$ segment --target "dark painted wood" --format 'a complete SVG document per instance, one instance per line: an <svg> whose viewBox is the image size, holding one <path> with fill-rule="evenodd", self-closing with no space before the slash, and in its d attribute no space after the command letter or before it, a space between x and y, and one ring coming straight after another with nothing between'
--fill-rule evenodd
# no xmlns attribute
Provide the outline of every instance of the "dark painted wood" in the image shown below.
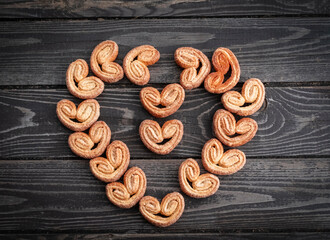
<svg viewBox="0 0 330 240"><path fill-rule="evenodd" d="M216 194L208 198L202 199L193 199L184 195L186 206L184 213L177 223L165 229L157 228L146 222L140 214L137 205L131 209L120 209L111 204L106 197L104 188L106 184L94 178L89 169L88 160L31 160L0 160L0 188L1 192L0 219L0 231L64 231L73 232L86 231L135 234L136 233L178 233L242 231L284 231L289 229L316 231L320 229L329 229L330 217L329 203L330 199L330 162L328 158L304 159L297 158L291 159L274 159L270 158L260 159L248 158L245 167L234 175L220 177L220 187ZM147 159L145 160L132 160L129 166L137 166L142 168L147 177L147 194L160 198L173 191L180 191L178 180L178 169L182 159Z"/></svg>
<svg viewBox="0 0 330 240"><path fill-rule="evenodd" d="M0 18L75 18L90 17L94 18L123 17L158 17L215 16L257 16L311 14L330 14L330 8L328 0L308 0L278 1L256 0L250 0L246 1L242 0L235 1L225 0L217 1L195 0L191 1L175 0L161 0L153 1L149 0L137 1L126 1L122 0L114 1L99 0L95 1L91 0L81 1L76 0L72 1L59 0L55 1L40 1L42 0L29 1L25 0L21 1L7 1L1 0Z"/></svg>
<svg viewBox="0 0 330 240"><path fill-rule="evenodd" d="M131 48L143 44L152 44L161 52L161 58L159 62L149 68L151 73L151 83L167 83L178 82L181 69L175 64L173 54L178 47L185 46L190 46L200 49L210 58L216 48L221 46L230 48L237 56L241 66L241 77L242 81L252 77L260 78L264 82L329 82L330 69L329 65L330 59L330 38L329 34L330 18L248 18L244 19L228 18L214 19L208 18L204 19L165 19L86 21L37 21L1 22L0 29L0 73L1 85L63 85L65 81L65 73L70 63L78 58L82 58L88 61L93 48L99 43L107 39L115 40L119 45L119 52L118 63L122 64L122 59ZM125 78L115 85L129 83Z"/></svg>
<svg viewBox="0 0 330 240"><path fill-rule="evenodd" d="M330 87L266 87L266 94L267 104L258 112L251 117L259 123L259 129L254 139L245 145L238 148L250 156L260 157L271 156L330 156L330 150L330 91ZM0 111L3 115L0 127L0 158L22 159L20 158L56 159L71 158L75 156L70 150L67 143L67 138L72 132L64 127L55 116L56 105L59 100L66 98L79 102L70 95L66 89L14 89L14 90L0 90ZM146 119L153 119L149 113L143 109L139 99L139 88L131 88L123 86L119 88L107 87L98 100L101 106L101 119L108 123L112 131L112 140L123 140L128 146L134 159L139 158L153 158L161 156L151 152L144 146L139 137L138 128L141 122ZM163 157L176 158L199 157L203 146L206 141L213 137L212 130L212 118L216 110L222 107L219 96L211 94L202 89L195 90L186 92L186 99L178 112L171 116L157 121L162 124L169 119L180 119L184 125L184 134L183 139L173 152Z"/></svg>
<svg viewBox="0 0 330 240"><path fill-rule="evenodd" d="M330 236L328 232L301 232L267 233L260 233L256 232L250 233L226 233L220 232L218 233L194 233L164 234L160 233L142 234L113 234L109 233L105 234L41 234L0 234L0 238L3 238L9 240L15 239L16 240L34 239L37 240L49 239L60 240L78 239L93 240L93 239L100 240L114 240L133 239L137 239L150 240L157 239L162 240L175 239L180 240L178 239L207 240L215 239L228 240L240 240L257 239L261 240L270 239L276 240L295 239L303 240L326 239Z"/></svg>

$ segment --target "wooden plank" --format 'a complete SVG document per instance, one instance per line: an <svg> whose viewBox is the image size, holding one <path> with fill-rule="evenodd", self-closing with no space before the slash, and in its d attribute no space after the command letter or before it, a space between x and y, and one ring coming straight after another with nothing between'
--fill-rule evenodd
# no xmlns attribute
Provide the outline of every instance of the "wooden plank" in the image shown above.
<svg viewBox="0 0 330 240"><path fill-rule="evenodd" d="M34 239L38 240L43 239L66 240L72 239L101 240L109 240L138 239L149 240L157 239L161 240L176 239L207 240L216 239L239 240L245 240L252 239L263 240L267 239L280 240L287 240L295 239L304 240L327 239L329 238L329 232L301 232L267 233L226 233L220 232L222 233L177 233L173 234L169 233L165 234L154 233L148 234L113 234L109 233L105 234L56 234L52 233L44 234L0 234L0 238L8 240L19 240Z"/></svg>
<svg viewBox="0 0 330 240"><path fill-rule="evenodd" d="M259 123L259 129L253 140L239 148L251 157L280 156L284 157L291 156L330 156L330 124L330 102L329 87L266 87L266 94L267 104L258 112L251 117ZM31 158L46 159L59 159L75 157L68 147L67 138L72 132L64 127L55 116L56 105L59 100L66 98L73 100L78 103L65 89L13 89L13 90L0 90L0 111L2 115L2 122L0 126L0 157L14 159ZM141 122L146 119L153 119L149 113L143 109L139 99L140 88L132 88L123 86L118 88L107 88L98 99L101 106L101 115L100 120L106 121L112 130L112 140L123 140L128 146L134 159L158 158L162 157L149 151L141 142L138 132L138 128ZM212 118L216 110L222 108L219 96L211 94L202 89L187 91L185 101L178 112L168 118L157 120L161 125L168 119L178 119L182 121L185 129L182 141L166 158L176 158L199 157L203 146L206 141L213 137L212 130Z"/></svg>
<svg viewBox="0 0 330 240"><path fill-rule="evenodd" d="M184 195L186 206L184 213L177 223L165 229L159 229L146 222L139 213L137 205L131 209L120 209L111 204L105 196L105 184L94 178L89 169L87 160L67 160L63 161L43 160L0 160L0 189L1 193L0 210L0 231L60 231L73 232L86 231L135 234L140 233L177 233L220 232L253 231L257 232L270 231L285 231L289 229L297 231L316 231L322 229L330 229L330 211L329 207L330 197L330 162L328 158L304 159L274 159L270 158L260 159L248 158L246 166L239 172L230 176L220 176L221 185L216 194L206 199L193 199ZM174 191L180 191L177 176L177 172L182 159L149 159L147 160L132 160L129 166L138 166L143 169L147 177L147 195L151 195L161 198L167 193Z"/></svg>
<svg viewBox="0 0 330 240"><path fill-rule="evenodd" d="M109 39L115 40L119 45L118 63L122 64L122 60L127 52L135 46L146 44L154 45L161 52L161 58L159 62L150 67L151 77L150 83L170 83L179 81L179 76L182 70L175 64L173 54L178 47L191 46L200 49L210 58L216 48L221 46L230 48L237 56L241 66L241 80L244 81L249 78L256 77L266 82L328 82L330 73L330 38L329 34L330 23L329 18L255 18L238 19L230 18L208 18L204 19L158 19L126 20L84 21L35 21L1 22L0 31L0 73L1 85L65 85L65 73L70 63L79 58L88 60L93 49L99 42ZM128 79L124 79L115 85L129 83Z"/></svg>
<svg viewBox="0 0 330 240"><path fill-rule="evenodd" d="M126 1L122 0L114 1L106 1L102 0L94 1L90 0L75 2L62 0L54 1L25 1L2 1L0 11L0 18L79 18L88 17L92 18L123 17L168 17L207 16L257 16L311 14L329 14L329 2L325 0L311 1L313 0L306 0L302 1L296 0L288 2L284 1L251 0L247 1L242 0L234 1L226 0L216 1L196 0L190 1L176 0L154 1L147 0L139 1Z"/></svg>

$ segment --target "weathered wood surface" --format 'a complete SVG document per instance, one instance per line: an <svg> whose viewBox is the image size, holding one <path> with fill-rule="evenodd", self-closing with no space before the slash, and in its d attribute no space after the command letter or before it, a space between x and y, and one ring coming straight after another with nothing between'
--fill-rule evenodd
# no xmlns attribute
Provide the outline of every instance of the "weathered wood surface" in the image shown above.
<svg viewBox="0 0 330 240"><path fill-rule="evenodd" d="M330 68L330 37L329 33L330 25L329 18L247 18L243 19L227 18L208 18L204 19L150 19L138 20L72 21L37 21L1 22L0 29L0 73L1 85L63 85L67 68L72 61L81 58L88 60L93 49L98 43L107 39L115 40L119 45L119 54L117 62L121 64L125 55L131 48L143 44L152 44L161 52L161 58L159 62L149 68L151 73L151 83L168 83L177 82L182 70L175 64L173 54L178 47L185 46L190 46L200 49L210 58L216 48L221 46L230 48L237 56L241 66L241 77L242 81L252 77L260 78L264 82L329 82ZM124 84L129 82L125 79L116 84Z"/></svg>
<svg viewBox="0 0 330 240"><path fill-rule="evenodd" d="M247 240L252 239L263 240L267 239L280 240L286 240L296 239L303 240L328 239L330 235L330 232L292 232L270 233L258 233L260 232L244 233L241 232L237 233L229 233L220 232L216 233L189 233L163 234L159 233L143 234L110 234L112 233L102 234L57 234L50 233L42 234L0 234L0 238L3 238L7 240L24 240L28 239L37 240L49 239L60 240L78 239L87 240L112 240L137 239L150 240L157 239L161 240L176 239L209 240L213 239L234 240Z"/></svg>
<svg viewBox="0 0 330 240"><path fill-rule="evenodd" d="M101 0L71 1L60 0L54 1L45 1L37 0L31 1L27 0L19 1L10 1L2 0L0 3L0 18L81 18L85 17L92 18L137 17L179 17L224 16L252 16L287 15L310 14L325 15L330 14L330 6L328 0L305 0L283 1L251 0L247 1L241 0L236 1L226 0L217 1L197 0L188 1L178 0L160 0L154 1L150 0L136 1L126 1L122 0L112 1Z"/></svg>
<svg viewBox="0 0 330 240"><path fill-rule="evenodd" d="M57 161L47 160L0 160L0 187L1 193L0 210L0 230L23 231L87 231L115 233L181 233L235 231L243 230L260 232L271 230L283 231L290 229L315 231L330 228L330 211L329 207L330 191L330 159L302 159L298 158L290 159L258 159L248 158L245 167L234 175L220 177L220 187L216 194L206 199L193 199L184 195L186 206L184 213L177 223L165 229L159 229L146 222L140 214L137 206L124 210L114 206L107 199L105 193L105 184L94 178L89 169L88 160L61 160ZM144 160L132 160L129 166L138 166L142 168L148 178L146 195L151 195L160 198L171 191L180 191L178 180L178 169L182 159L148 159ZM200 166L202 162L198 159Z"/></svg>
<svg viewBox="0 0 330 240"><path fill-rule="evenodd" d="M330 140L329 136L330 128L330 87L266 87L266 94L267 104L258 112L251 117L259 123L259 129L253 140L239 148L251 157L279 156L283 157L294 156L330 156ZM59 100L66 98L79 102L70 95L66 89L13 89L13 90L0 90L0 111L3 115L0 130L1 137L0 158L19 159L39 158L56 159L70 158L74 157L67 144L67 138L72 132L64 127L56 117L56 105ZM139 98L140 88L123 87L117 88L107 87L98 100L101 106L101 114L100 119L108 123L112 131L112 140L123 140L128 146L134 159L161 157L149 151L141 142L138 132L138 128L141 122L146 119L152 119L151 115L142 107ZM222 108L219 95L210 94L203 89L196 89L186 93L186 99L179 111L169 117L157 121L162 124L169 119L180 119L184 125L184 134L183 139L173 152L165 156L165 158L176 158L199 157L203 146L206 141L213 137L212 130L212 118L216 110Z"/></svg>

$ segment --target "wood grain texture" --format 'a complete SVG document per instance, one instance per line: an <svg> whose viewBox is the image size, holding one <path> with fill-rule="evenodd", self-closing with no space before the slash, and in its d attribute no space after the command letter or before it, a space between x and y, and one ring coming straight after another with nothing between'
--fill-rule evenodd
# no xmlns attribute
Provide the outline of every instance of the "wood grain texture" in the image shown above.
<svg viewBox="0 0 330 240"><path fill-rule="evenodd" d="M94 47L99 43L107 39L115 40L119 46L119 54L117 62L121 64L124 57L129 50L139 45L148 44L155 46L160 52L161 56L159 62L149 68L151 76L150 83L169 83L178 82L182 69L175 64L173 55L176 49L183 46L190 46L202 50L210 59L214 50L220 46L230 48L236 55L241 65L241 80L244 81L252 77L258 78L265 82L315 82L319 81L328 82L330 73L330 38L329 33L330 23L329 18L249 18L242 19L230 18L206 18L204 19L156 19L130 20L78 21L33 21L1 22L0 29L0 73L1 85L63 85L66 71L70 63L79 58L89 61L90 55ZM115 84L125 84L129 82L126 78Z"/></svg>
<svg viewBox="0 0 330 240"><path fill-rule="evenodd" d="M54 1L46 1L36 0L34 1L25 0L21 1L0 1L1 6L0 11L0 18L75 18L90 17L94 18L115 17L173 17L202 16L234 16L278 15L315 14L330 14L330 9L329 2L325 0L319 0L315 1L311 0L278 1L256 0L251 0L247 1L241 0L236 1L224 0L219 1L195 0L186 1L180 0L167 0L163 1L159 0L155 1L150 0L136 1L129 1L119 0L115 1L97 0L77 1L79 0L69 1L62 0Z"/></svg>
<svg viewBox="0 0 330 240"><path fill-rule="evenodd" d="M248 233L229 233L220 232L216 233L175 233L173 234L169 233L165 234L160 233L142 234L137 233L125 234L113 234L109 233L103 234L78 234L80 233L72 234L56 234L52 233L44 234L0 234L0 239L13 240L24 240L28 239L33 240L42 240L46 239L57 240L68 240L72 239L77 240L77 239L86 240L113 240L136 239L151 240L155 239L162 240L174 239L209 240L217 239L226 240L247 240L252 239L263 240L267 239L280 240L287 240L296 239L303 240L328 239L330 235L330 232L292 232L270 233L260 233L256 232Z"/></svg>
<svg viewBox="0 0 330 240"><path fill-rule="evenodd" d="M258 159L248 158L246 166L239 172L233 175L220 178L221 185L216 194L206 199L193 199L184 195L186 206L184 213L177 223L165 229L160 229L146 222L139 213L137 206L126 210L120 209L111 204L105 196L105 184L94 178L88 167L88 160L67 160L63 161L41 160L16 160L0 160L0 188L1 192L0 211L0 231L7 231L74 231L86 231L118 233L181 233L235 231L243 230L261 232L270 230L277 231L292 229L307 231L316 231L320 229L330 229L330 212L329 208L330 196L330 162L328 158L306 159ZM129 166L137 166L143 169L148 179L146 194L161 198L167 193L180 190L178 179L178 169L182 159L148 159L146 160L132 160ZM197 160L201 167L201 160Z"/></svg>
<svg viewBox="0 0 330 240"><path fill-rule="evenodd" d="M266 87L266 104L255 114L251 116L259 124L259 129L255 137L250 142L238 148L249 157L282 156L330 156L330 150L330 91L330 87ZM203 89L197 89L187 92L184 103L176 113L167 118L161 119L155 119L143 108L139 99L140 88L121 87L117 88L111 87L106 89L98 99L101 109L100 120L104 121L110 126L112 133L112 140L121 140L128 145L133 159L142 158L162 158L147 149L140 140L138 127L144 119L154 119L161 125L169 119L179 119L184 125L184 132L183 139L174 150L163 158L177 158L200 157L204 143L213 137L212 130L212 119L215 112L222 107L219 95L210 94ZM77 104L77 100L72 97L66 89L13 89L13 90L0 90L0 111L2 115L2 121L0 127L0 157L10 159L34 158L41 159L53 159L74 158L67 144L67 139L71 131L64 127L57 118L55 112L57 102L64 98L71 100Z"/></svg>

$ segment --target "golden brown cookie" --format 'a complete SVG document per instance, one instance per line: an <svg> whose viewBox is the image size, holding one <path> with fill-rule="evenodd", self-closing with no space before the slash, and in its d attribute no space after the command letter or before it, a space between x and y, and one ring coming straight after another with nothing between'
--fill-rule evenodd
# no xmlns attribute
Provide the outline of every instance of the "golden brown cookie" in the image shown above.
<svg viewBox="0 0 330 240"><path fill-rule="evenodd" d="M90 127L90 126L96 122L99 117L100 113L100 107L98 102L94 99L89 99L84 101L79 104L77 109L75 104L69 100L63 99L57 103L56 113L58 117L62 124L71 130L76 131L84 131ZM79 122L74 121L70 119L75 119Z"/></svg>
<svg viewBox="0 0 330 240"><path fill-rule="evenodd" d="M166 227L171 225L175 223L181 216L184 210L185 204L183 196L177 192L173 192L166 195L162 200L161 205L157 199L151 196L147 196L143 197L140 201L139 208L140 212L145 219L152 224L158 227Z"/></svg>
<svg viewBox="0 0 330 240"><path fill-rule="evenodd" d="M139 131L140 137L145 146L150 150L155 153L163 155L170 153L179 143L181 141L183 134L183 125L181 121L177 120L170 120L164 123L161 129L158 123L152 120L145 120L140 124ZM165 139L170 139L167 143L161 144Z"/></svg>
<svg viewBox="0 0 330 240"><path fill-rule="evenodd" d="M113 182L118 180L124 174L128 167L130 160L130 153L128 148L126 144L121 141L116 141L112 142L107 148L106 153L107 158L99 157L92 159L89 163L91 171L95 177L102 181L107 182Z"/></svg>
<svg viewBox="0 0 330 240"><path fill-rule="evenodd" d="M203 148L202 153L202 163L205 169L210 172L214 174L223 175L229 175L235 173L244 167L246 162L246 158L245 154L241 151L237 149L232 149L228 150L224 153L223 147L220 141L214 138L206 142Z"/></svg>
<svg viewBox="0 0 330 240"><path fill-rule="evenodd" d="M144 172L140 168L136 167L132 167L125 173L123 182L124 184L117 182L113 182L106 185L106 194L109 200L115 205L121 208L130 208L134 206L144 195L146 190L147 180Z"/></svg>
<svg viewBox="0 0 330 240"><path fill-rule="evenodd" d="M163 118L168 116L176 112L180 107L184 101L185 96L185 92L181 85L173 83L175 84L170 84L165 87L160 94L158 90L152 87L147 87L143 88L140 92L140 99L143 106L149 113L155 117L159 118ZM159 105L165 106L160 109Z"/></svg>
<svg viewBox="0 0 330 240"><path fill-rule="evenodd" d="M98 78L93 76L87 77L88 73L88 66L85 60L79 59L69 65L66 75L66 84L68 89L71 94L78 98L83 99L90 99L95 98L103 92L104 88L104 83Z"/></svg>
<svg viewBox="0 0 330 240"><path fill-rule="evenodd" d="M223 109L219 109L214 115L213 120L213 127L216 137L224 144L231 147L235 147L243 145L250 141L255 135L258 129L258 125L254 119L248 118L242 118L236 123L235 117L229 112ZM239 136L232 136L236 134Z"/></svg>
<svg viewBox="0 0 330 240"><path fill-rule="evenodd" d="M189 47L181 47L176 50L174 55L175 61L180 67L184 68L180 76L180 84L186 89L191 89L199 87L203 82L206 77L211 71L211 66L210 62L204 53L197 49ZM200 66L199 72L197 74L197 70Z"/></svg>
<svg viewBox="0 0 330 240"><path fill-rule="evenodd" d="M242 90L242 94L236 91L229 91L223 94L221 100L225 108L229 111L237 114L241 116L246 116L251 115L260 109L264 101L265 97L265 89L263 84L260 80L255 78L251 78L246 81L243 86ZM250 102L250 105L246 106L243 105Z"/></svg>
<svg viewBox="0 0 330 240"><path fill-rule="evenodd" d="M102 42L95 47L91 55L90 62L91 68L94 74L102 80L109 83L113 83L118 81L123 78L124 74L122 67L118 64L114 62L118 55L118 46L116 42L109 40Z"/></svg>
<svg viewBox="0 0 330 240"><path fill-rule="evenodd" d="M159 60L160 56L159 51L152 46L148 45L143 45L135 48L128 52L123 61L123 66L126 77L133 83L137 85L144 85L148 83L150 79L150 75L149 70L147 66L155 64Z"/></svg>
<svg viewBox="0 0 330 240"><path fill-rule="evenodd" d="M69 146L74 153L79 156L87 159L91 159L99 156L103 154L107 146L109 145L111 137L111 130L104 121L96 121L92 126L89 131L89 135L83 132L75 132L69 136L68 141ZM96 143L97 147L93 148Z"/></svg>
<svg viewBox="0 0 330 240"><path fill-rule="evenodd" d="M205 198L210 196L214 194L218 190L220 183L218 177L212 174L208 173L200 175L200 169L197 162L193 158L189 158L183 162L180 166L179 171L179 181L181 189L184 193L191 197L196 198Z"/></svg>
<svg viewBox="0 0 330 240"><path fill-rule="evenodd" d="M212 93L223 93L231 89L238 83L240 76L240 68L239 63L236 57L232 51L226 48L221 47L216 50L213 55L212 60L213 66L216 71L209 74L206 78L204 82L204 86L206 90ZM224 83L224 76L231 68L231 75Z"/></svg>

